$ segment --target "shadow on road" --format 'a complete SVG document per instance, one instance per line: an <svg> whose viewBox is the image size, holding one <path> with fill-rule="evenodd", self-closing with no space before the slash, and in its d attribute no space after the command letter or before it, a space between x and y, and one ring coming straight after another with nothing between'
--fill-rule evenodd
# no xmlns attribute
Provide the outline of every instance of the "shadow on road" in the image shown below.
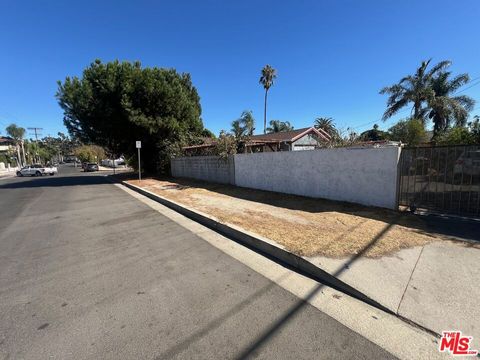
<svg viewBox="0 0 480 360"><path fill-rule="evenodd" d="M254 340L250 344L240 351L236 359L247 359L255 356L261 348L265 345L303 309L326 285L322 283L318 283L303 299L299 299L295 304L282 314ZM247 306L251 305L254 301L262 296L275 286L273 282L266 287L259 290L233 307L228 311L214 319L204 327L196 331L174 346L170 348L154 359L166 359L178 356L192 344L198 341L212 331L219 327L230 318L244 310ZM393 226L394 221L384 227L372 240L372 241L340 268L335 271L332 275L337 277L351 267L351 265L361 257L383 237Z"/></svg>
<svg viewBox="0 0 480 360"><path fill-rule="evenodd" d="M327 285L320 283L312 289L304 299L300 300L280 317L279 319L263 332L257 339L239 353L237 359L246 359L253 355L270 340L309 302L320 290ZM394 223L389 223L372 239L372 241L340 268L335 271L332 275L335 277L339 276L361 257L372 247L390 230Z"/></svg>
<svg viewBox="0 0 480 360"><path fill-rule="evenodd" d="M104 175L97 174L93 175L89 175L83 176L65 176L43 177L22 178L18 178L18 180L0 185L0 189L18 189L27 188L50 187L75 186L86 185L90 185L109 184L110 182Z"/></svg>

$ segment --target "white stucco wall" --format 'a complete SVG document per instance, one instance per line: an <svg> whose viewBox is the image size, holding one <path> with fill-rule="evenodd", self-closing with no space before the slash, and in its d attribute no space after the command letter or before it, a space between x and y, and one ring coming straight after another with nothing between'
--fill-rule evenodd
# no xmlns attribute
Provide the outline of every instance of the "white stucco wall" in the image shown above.
<svg viewBox="0 0 480 360"><path fill-rule="evenodd" d="M395 209L396 204L397 166L401 148L394 147L383 148L353 149L345 148L325 149L306 151L276 152L248 154L237 154L234 159L235 173L235 185L244 187L314 197L357 203Z"/></svg>

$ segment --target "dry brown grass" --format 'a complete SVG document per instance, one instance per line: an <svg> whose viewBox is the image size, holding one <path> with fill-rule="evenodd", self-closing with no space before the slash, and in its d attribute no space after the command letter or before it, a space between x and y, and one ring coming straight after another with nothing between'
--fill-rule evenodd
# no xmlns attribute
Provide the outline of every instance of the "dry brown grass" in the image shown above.
<svg viewBox="0 0 480 360"><path fill-rule="evenodd" d="M147 179L140 182L142 187L157 194L215 217L221 222L233 224L252 232L273 240L284 246L290 251L302 256L314 256L319 255L339 258L364 252L363 256L374 257L391 254L403 248L423 245L438 238L428 234L420 220L397 212L352 204L248 189L231 186L184 180L169 181L152 179ZM129 180L132 184L139 185L138 180Z"/></svg>

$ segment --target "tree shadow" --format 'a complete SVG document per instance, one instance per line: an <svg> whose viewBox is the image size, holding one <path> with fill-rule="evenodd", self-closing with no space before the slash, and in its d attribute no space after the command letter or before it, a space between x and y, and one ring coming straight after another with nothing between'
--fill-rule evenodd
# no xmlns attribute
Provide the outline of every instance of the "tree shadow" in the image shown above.
<svg viewBox="0 0 480 360"><path fill-rule="evenodd" d="M252 355L274 337L278 331L288 323L315 295L319 293L320 290L327 285L320 283L308 293L306 297L299 301L281 316L280 316L278 320L269 327L254 341L240 352L236 359L245 359ZM394 223L389 223L372 239L372 241L353 257L352 257L344 264L332 274L336 278L352 266L356 261L361 257L371 248L390 230Z"/></svg>
<svg viewBox="0 0 480 360"><path fill-rule="evenodd" d="M272 338L309 303L309 301L325 287L330 285L322 283L312 275L303 273L288 266L275 259L270 259L289 269L313 279L319 283L302 299L299 299L295 304L286 311L273 323L268 327L253 341L248 346L241 350L236 359L245 359L253 355ZM167 359L177 356L185 350L192 344L198 341L212 331L219 327L230 318L237 314L243 310L257 299L264 295L271 289L277 285L273 281L267 286L261 289L242 301L231 309L214 319L205 326L192 334L180 342L159 355L154 359ZM393 221L391 224L387 224L363 249L350 259L332 274L335 278L344 272L371 248L390 230L394 223ZM280 281L289 274L285 274L277 280Z"/></svg>
<svg viewBox="0 0 480 360"><path fill-rule="evenodd" d="M0 185L0 189L20 189L29 188L52 187L78 186L85 185L91 185L112 184L103 174L95 173L82 176L49 176L21 178L16 181Z"/></svg>
<svg viewBox="0 0 480 360"><path fill-rule="evenodd" d="M206 335L220 326L230 318L243 310L257 299L264 295L270 290L276 286L276 282L270 282L268 285L260 289L239 303L237 305L213 320L204 327L193 333L183 340L154 358L157 360L162 359L169 359L174 357L188 348L190 344L195 343ZM282 276L276 281L280 281L287 277L288 274Z"/></svg>

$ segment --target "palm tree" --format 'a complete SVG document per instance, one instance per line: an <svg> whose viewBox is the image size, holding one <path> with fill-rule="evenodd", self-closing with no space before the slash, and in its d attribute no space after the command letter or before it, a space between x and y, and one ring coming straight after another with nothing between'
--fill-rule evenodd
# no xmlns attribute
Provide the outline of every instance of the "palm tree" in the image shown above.
<svg viewBox="0 0 480 360"><path fill-rule="evenodd" d="M314 126L316 129L320 129L324 131L328 134L333 138L335 138L338 136L338 132L334 123L334 122L333 118L329 117L318 117L320 118L316 118L314 122Z"/></svg>
<svg viewBox="0 0 480 360"><path fill-rule="evenodd" d="M390 95L387 101L387 109L382 117L384 121L396 114L401 109L413 102L413 118L421 120L425 124L428 109L424 109L423 105L432 99L435 94L430 85L431 80L434 76L452 64L450 61L442 61L437 64L427 71L427 69L432 59L422 62L421 66L417 69L414 75L410 75L403 78L396 84L383 88L379 94L386 94Z"/></svg>
<svg viewBox="0 0 480 360"><path fill-rule="evenodd" d="M267 96L269 88L274 84L274 80L275 80L277 76L276 74L276 70L268 64L263 67L263 68L261 72L261 76L258 83L262 84L265 90L264 109L264 133L266 133L266 129L267 109Z"/></svg>
<svg viewBox="0 0 480 360"><path fill-rule="evenodd" d="M244 137L245 133L245 128L242 126L240 118L236 120L232 121L231 128L231 132L235 138L236 139L238 140Z"/></svg>
<svg viewBox="0 0 480 360"><path fill-rule="evenodd" d="M270 126L266 130L267 133L276 133L281 132L290 131L294 129L288 121L284 122L279 120L272 120L269 122Z"/></svg>
<svg viewBox="0 0 480 360"><path fill-rule="evenodd" d="M231 131L235 138L239 140L247 136L252 136L255 129L254 126L255 120L252 111L244 110L239 119L233 121L231 125L232 126Z"/></svg>
<svg viewBox="0 0 480 360"><path fill-rule="evenodd" d="M20 146L24 147L23 146L23 140L25 133L25 129L21 127L19 127L15 124L10 124L6 129L8 135L14 139L15 141L16 148L17 154L17 165L21 167L22 165L22 160L20 152Z"/></svg>
<svg viewBox="0 0 480 360"><path fill-rule="evenodd" d="M468 74L461 74L449 80L451 72L441 72L430 80L430 85L433 90L435 95L429 102L430 111L428 117L434 122L434 137L449 127L453 121L456 126L465 126L468 117L468 113L473 109L475 102L473 99L465 95L456 96L452 96L459 88L469 82L469 78Z"/></svg>
<svg viewBox="0 0 480 360"><path fill-rule="evenodd" d="M246 110L242 112L240 119L245 129L245 135L248 136L252 136L254 132L255 128L255 120L253 116L253 112Z"/></svg>

